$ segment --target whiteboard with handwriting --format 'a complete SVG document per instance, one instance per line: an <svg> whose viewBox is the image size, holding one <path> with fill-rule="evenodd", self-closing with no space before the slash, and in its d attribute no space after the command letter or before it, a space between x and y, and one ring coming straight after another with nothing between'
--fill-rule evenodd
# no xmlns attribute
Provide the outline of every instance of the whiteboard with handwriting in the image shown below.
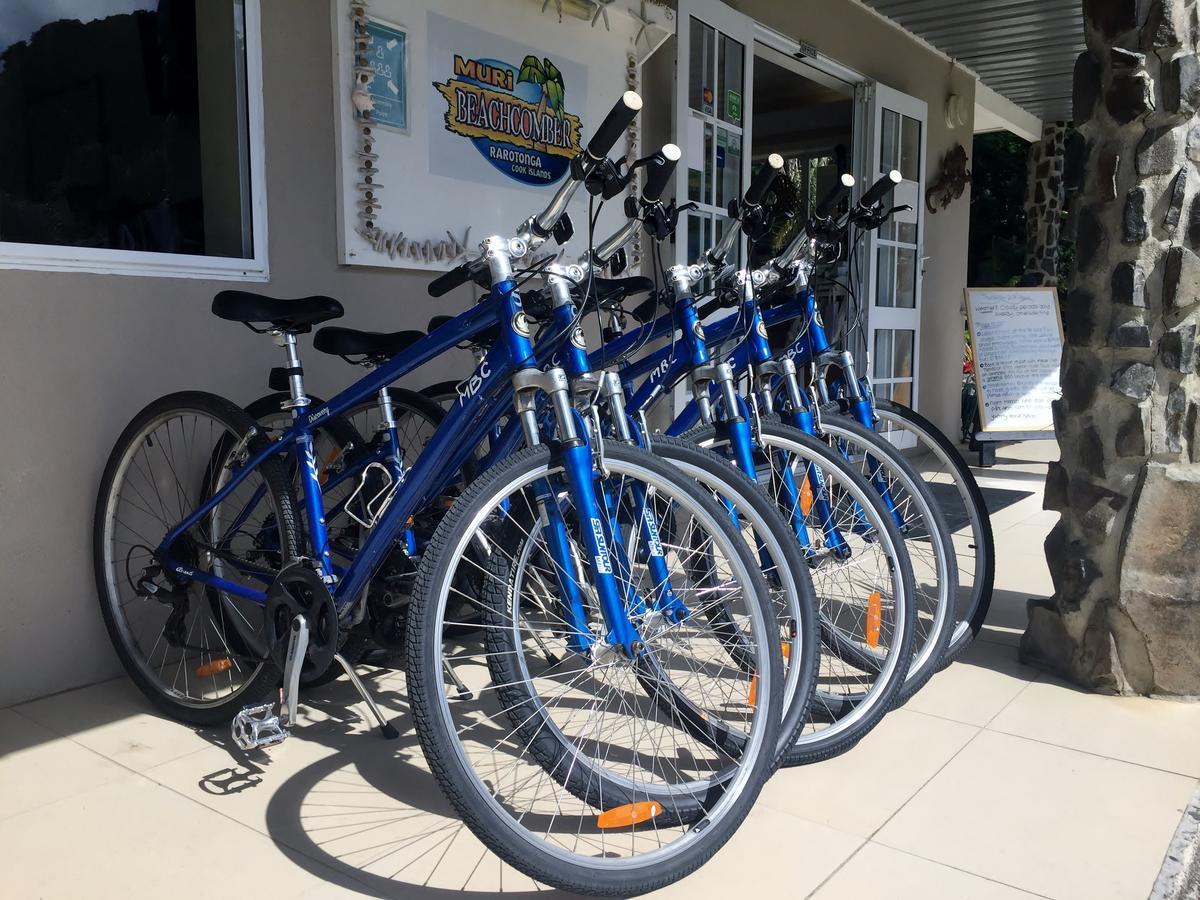
<svg viewBox="0 0 1200 900"><path fill-rule="evenodd" d="M974 353L981 426L983 432L1027 432L1053 429L1051 403L1061 395L1059 373L1063 336L1056 289L1052 287L1032 288L970 288L966 290L966 306Z"/></svg>

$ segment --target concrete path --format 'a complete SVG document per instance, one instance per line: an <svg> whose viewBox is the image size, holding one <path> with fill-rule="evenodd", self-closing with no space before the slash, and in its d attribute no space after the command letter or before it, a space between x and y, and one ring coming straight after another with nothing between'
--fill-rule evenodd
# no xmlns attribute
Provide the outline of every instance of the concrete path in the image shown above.
<svg viewBox="0 0 1200 900"><path fill-rule="evenodd" d="M1041 544L1055 517L1041 510L1041 481L1054 444L1046 442L1002 449L998 466L979 474L983 485L1031 493L994 515L998 557L997 594L984 638L850 753L836 760L777 774L739 834L708 866L660 896L686 898L772 897L861 898L1143 898L1149 894L1176 826L1200 775L1200 706L1088 695L1021 665L1015 655L1027 598L1051 592ZM9 898L389 897L412 898L554 895L500 864L451 816L424 764L409 718L400 675L372 672L368 677L403 734L398 743L363 734L365 711L340 681L307 707L303 735L251 760L230 748L226 729L202 733L154 716L129 681L113 681L0 710L0 895Z"/></svg>

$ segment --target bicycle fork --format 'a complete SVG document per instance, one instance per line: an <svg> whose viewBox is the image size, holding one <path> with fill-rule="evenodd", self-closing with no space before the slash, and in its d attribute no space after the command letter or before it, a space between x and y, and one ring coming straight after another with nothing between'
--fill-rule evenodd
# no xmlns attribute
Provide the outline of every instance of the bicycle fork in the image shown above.
<svg viewBox="0 0 1200 900"><path fill-rule="evenodd" d="M551 368L544 371L530 368L512 376L517 411L528 446L542 444L537 418L537 392L544 392L550 399L557 429L558 451L566 479L567 493L578 518L580 538L594 576L595 593L606 629L605 644L620 648L627 657L635 658L641 650L640 636L629 617L626 602L618 588L614 572L614 548L621 543L593 480L593 453L587 434L570 402L569 385L563 369ZM561 591L564 615L572 630L567 643L575 652L592 653L596 638L589 626L570 536L567 531L557 493L546 478L534 483L535 496Z"/></svg>
<svg viewBox="0 0 1200 900"><path fill-rule="evenodd" d="M837 527L822 474L814 463L807 464L804 477L812 505L807 511L803 490L797 485L792 472L785 460L781 460L780 489L786 499L792 518L792 524L807 553L813 551L807 532L806 522L809 512L814 511L822 529L825 545L836 559L844 560L850 557L850 547ZM773 376L779 378L784 387L792 425L811 435L816 435L818 431L815 419L807 407L800 389L794 362L789 358L759 362L754 367L754 378L760 388L759 395L770 412L772 401L772 392L764 387Z"/></svg>

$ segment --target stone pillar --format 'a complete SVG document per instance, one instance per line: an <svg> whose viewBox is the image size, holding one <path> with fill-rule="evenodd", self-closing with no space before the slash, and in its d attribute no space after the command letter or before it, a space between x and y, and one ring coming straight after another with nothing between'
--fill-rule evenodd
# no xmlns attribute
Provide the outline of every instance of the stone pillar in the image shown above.
<svg viewBox="0 0 1200 900"><path fill-rule="evenodd" d="M1029 603L1030 623L1021 643L1023 658L1054 669L1082 686L1119 692L1200 697L1200 376L1196 375L1200 288L1200 174L1200 61L1196 56L1197 0L1083 0L1086 50L1075 63L1074 121L1086 140L1082 187L1077 195L1076 272L1063 312L1066 338L1061 377L1063 396L1054 409L1062 462L1050 467L1045 505L1062 513L1045 546L1055 590L1052 599Z"/></svg>
<svg viewBox="0 0 1200 900"><path fill-rule="evenodd" d="M1025 283L1057 284L1057 256L1064 200L1064 158L1066 122L1048 122L1043 124L1041 139L1029 145L1025 203L1026 225Z"/></svg>

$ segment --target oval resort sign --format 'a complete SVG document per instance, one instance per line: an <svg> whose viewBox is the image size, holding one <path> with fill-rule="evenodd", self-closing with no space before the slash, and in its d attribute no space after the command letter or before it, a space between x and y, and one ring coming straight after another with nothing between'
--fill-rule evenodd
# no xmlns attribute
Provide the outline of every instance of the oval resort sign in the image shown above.
<svg viewBox="0 0 1200 900"><path fill-rule="evenodd" d="M534 185L552 184L564 176L572 158L580 152L580 118L566 110L566 88L562 74L550 59L527 55L518 67L498 59L464 57L455 53L453 61L453 78L432 84L446 98L445 127L447 131L468 138L489 163L509 177L523 183Z"/></svg>

